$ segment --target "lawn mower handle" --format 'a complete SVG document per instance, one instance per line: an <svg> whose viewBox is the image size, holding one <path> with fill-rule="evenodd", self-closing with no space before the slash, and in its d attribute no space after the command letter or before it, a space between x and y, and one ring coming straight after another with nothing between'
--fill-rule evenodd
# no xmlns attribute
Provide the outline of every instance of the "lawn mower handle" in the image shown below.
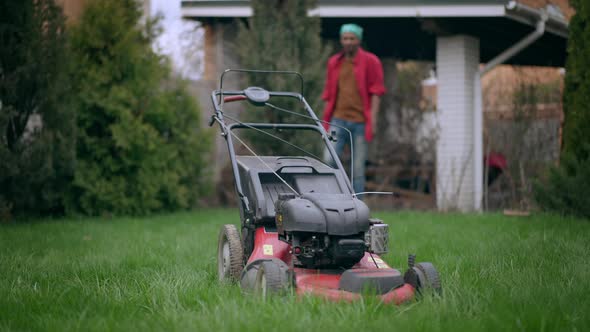
<svg viewBox="0 0 590 332"><path fill-rule="evenodd" d="M224 103L227 103L236 101L240 101L247 100L247 97L242 95L237 95L233 96L225 96L223 99Z"/></svg>
<svg viewBox="0 0 590 332"><path fill-rule="evenodd" d="M304 80L302 74L298 72L294 71L285 71L263 70L241 69L226 69L222 74L220 78L220 82L219 91L223 91L223 82L225 74L232 72L243 73L263 74L294 75L298 77L300 82L300 92L299 90L300 95L304 95Z"/></svg>
<svg viewBox="0 0 590 332"><path fill-rule="evenodd" d="M345 170L332 145L329 139L330 136L324 128L314 112L305 99L302 94L291 92L269 91L269 97L287 97L297 99L303 104L304 108L308 115L315 123L315 125L291 124L251 123L235 123L230 125L226 124L223 114L223 101L232 101L248 100L244 90L237 90L229 91L217 90L212 92L211 99L216 113L211 117L210 126L216 121L219 125L227 145L230 159L235 181L236 191L240 199L243 210L247 215L246 219L250 218L253 212L241 185L240 175L238 169L235 150L233 144L233 140L230 133L233 128L247 128L270 129L276 128L314 130L320 133L325 145L339 170L343 173L344 178L348 179ZM351 180L346 181L350 192L354 193ZM232 71L257 72L263 72L276 73L272 71L260 71L234 70ZM300 75L299 73L293 72L287 72L290 73ZM233 70L227 70L224 73L228 72Z"/></svg>

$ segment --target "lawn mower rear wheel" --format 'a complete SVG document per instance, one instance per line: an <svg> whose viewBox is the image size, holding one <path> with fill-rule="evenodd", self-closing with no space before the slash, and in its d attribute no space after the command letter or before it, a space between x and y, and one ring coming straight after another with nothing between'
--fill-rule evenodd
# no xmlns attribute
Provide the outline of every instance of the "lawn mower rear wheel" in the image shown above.
<svg viewBox="0 0 590 332"><path fill-rule="evenodd" d="M427 262L416 263L413 269L417 276L418 282L418 290L420 293L427 292L431 292L440 296L442 295L442 288L440 279L439 275L437 271L434 267L432 263Z"/></svg>
<svg viewBox="0 0 590 332"><path fill-rule="evenodd" d="M243 251L239 233L235 225L227 224L222 226L218 239L218 276L220 281L224 281L235 282L239 280L243 267Z"/></svg>

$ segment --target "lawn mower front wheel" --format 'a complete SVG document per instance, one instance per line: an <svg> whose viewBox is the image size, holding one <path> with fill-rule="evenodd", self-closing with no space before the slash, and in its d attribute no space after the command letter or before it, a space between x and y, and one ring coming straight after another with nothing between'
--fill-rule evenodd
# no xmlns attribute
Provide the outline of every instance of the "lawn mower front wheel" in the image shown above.
<svg viewBox="0 0 590 332"><path fill-rule="evenodd" d="M235 225L227 224L221 227L218 239L218 277L220 281L235 282L239 280L243 267L243 251L239 233Z"/></svg>
<svg viewBox="0 0 590 332"><path fill-rule="evenodd" d="M265 299L272 294L283 294L288 292L291 286L291 280L287 265L282 262L278 262L274 260L261 261L257 272L254 287L255 294Z"/></svg>

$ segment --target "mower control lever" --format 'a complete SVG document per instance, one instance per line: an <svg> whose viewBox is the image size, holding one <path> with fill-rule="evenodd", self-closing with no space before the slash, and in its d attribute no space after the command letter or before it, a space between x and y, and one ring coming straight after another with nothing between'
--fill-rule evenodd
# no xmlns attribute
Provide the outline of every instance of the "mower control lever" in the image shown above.
<svg viewBox="0 0 590 332"><path fill-rule="evenodd" d="M337 140L336 131L334 130L333 129L328 137L330 141L337 142Z"/></svg>
<svg viewBox="0 0 590 332"><path fill-rule="evenodd" d="M409 254L408 257L408 268L411 269L413 268L415 264L416 256L415 254Z"/></svg>
<svg viewBox="0 0 590 332"><path fill-rule="evenodd" d="M270 95L268 91L262 88L258 87L248 87L243 91L245 95L250 102L256 106L264 106L266 102L270 99Z"/></svg>
<svg viewBox="0 0 590 332"><path fill-rule="evenodd" d="M235 101L245 100L247 99L246 96L240 95L235 95L231 96L225 96L223 99L224 102L227 103Z"/></svg>

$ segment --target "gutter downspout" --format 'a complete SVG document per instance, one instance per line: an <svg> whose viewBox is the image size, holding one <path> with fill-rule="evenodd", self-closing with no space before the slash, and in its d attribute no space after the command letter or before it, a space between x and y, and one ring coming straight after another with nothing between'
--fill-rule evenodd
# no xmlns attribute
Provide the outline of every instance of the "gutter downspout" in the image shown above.
<svg viewBox="0 0 590 332"><path fill-rule="evenodd" d="M474 161L474 211L481 211L482 205L484 179L483 164L483 108L482 101L481 78L487 73L498 65L509 59L527 47L542 36L545 31L545 26L548 19L548 13L544 10L539 11L539 19L537 23L535 31L534 31L512 46L501 53L490 61L481 69L476 71L474 81ZM519 4L512 1L506 7L510 9Z"/></svg>

